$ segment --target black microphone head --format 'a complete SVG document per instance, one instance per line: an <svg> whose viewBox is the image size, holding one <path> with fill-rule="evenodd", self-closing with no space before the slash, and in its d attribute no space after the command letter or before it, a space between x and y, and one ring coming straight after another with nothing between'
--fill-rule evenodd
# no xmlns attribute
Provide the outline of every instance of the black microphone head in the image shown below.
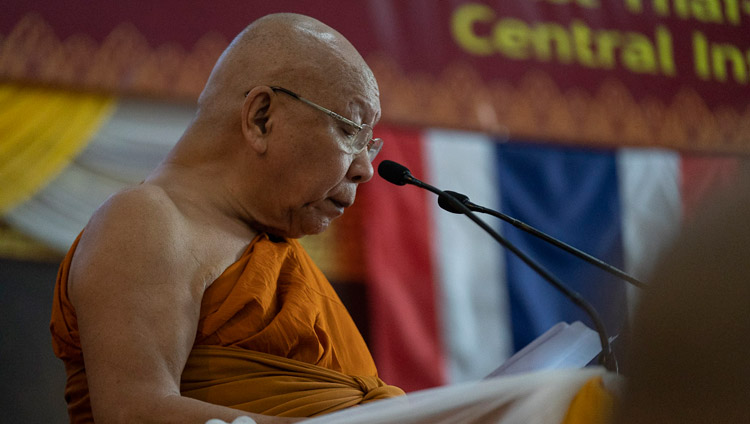
<svg viewBox="0 0 750 424"><path fill-rule="evenodd" d="M438 195L438 203L441 208L449 212L458 214L462 214L465 212L460 209L447 197L443 195ZM443 192L448 195L453 197L457 201L466 205L469 201L469 199L466 195L452 191L447 190Z"/></svg>
<svg viewBox="0 0 750 424"><path fill-rule="evenodd" d="M402 165L389 160L383 160L378 167L378 174L388 182L398 185L403 185L407 184L409 175L411 176L409 169Z"/></svg>

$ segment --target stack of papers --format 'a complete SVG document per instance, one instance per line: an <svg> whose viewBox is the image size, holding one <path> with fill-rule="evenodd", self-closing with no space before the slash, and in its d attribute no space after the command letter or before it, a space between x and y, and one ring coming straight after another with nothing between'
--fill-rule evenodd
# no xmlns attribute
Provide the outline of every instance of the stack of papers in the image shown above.
<svg viewBox="0 0 750 424"><path fill-rule="evenodd" d="M593 360L601 351L600 339L597 332L577 320L572 324L560 322L516 353L490 374L486 378L550 369L577 368L583 368Z"/></svg>

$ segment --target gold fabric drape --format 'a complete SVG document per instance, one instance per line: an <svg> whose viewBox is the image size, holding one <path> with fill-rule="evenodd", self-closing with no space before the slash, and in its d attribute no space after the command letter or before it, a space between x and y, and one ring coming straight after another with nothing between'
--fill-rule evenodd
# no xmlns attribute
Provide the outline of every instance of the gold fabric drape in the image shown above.
<svg viewBox="0 0 750 424"><path fill-rule="evenodd" d="M0 215L26 200L43 187L63 170L87 144L97 129L111 114L115 100L108 96L86 93L80 93L44 88L30 87L8 84L0 84Z"/></svg>

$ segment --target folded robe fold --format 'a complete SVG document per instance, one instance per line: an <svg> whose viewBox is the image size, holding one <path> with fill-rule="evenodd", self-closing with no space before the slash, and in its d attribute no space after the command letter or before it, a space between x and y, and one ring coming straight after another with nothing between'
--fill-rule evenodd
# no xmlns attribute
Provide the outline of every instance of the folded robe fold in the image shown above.
<svg viewBox="0 0 750 424"><path fill-rule="evenodd" d="M212 403L268 415L281 416L316 416L371 401L401 395L403 391L393 386L389 386L375 376L351 376L311 364L254 351L216 346L196 346L191 353L182 376L181 393L185 396Z"/></svg>

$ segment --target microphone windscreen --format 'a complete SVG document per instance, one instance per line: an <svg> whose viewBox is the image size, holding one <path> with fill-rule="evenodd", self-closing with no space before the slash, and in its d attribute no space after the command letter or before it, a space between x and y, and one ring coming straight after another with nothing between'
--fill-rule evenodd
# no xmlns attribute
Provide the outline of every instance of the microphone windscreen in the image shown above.
<svg viewBox="0 0 750 424"><path fill-rule="evenodd" d="M460 214L464 213L463 210L459 209L447 196L443 195L438 195L438 203L441 208L449 212L453 213ZM469 200L468 196L453 191L449 191L445 190L444 193L451 196L461 203L465 204Z"/></svg>
<svg viewBox="0 0 750 424"><path fill-rule="evenodd" d="M383 160L378 167L378 174L387 181L396 185L403 185L407 184L407 178L411 173L405 166L389 160Z"/></svg>

